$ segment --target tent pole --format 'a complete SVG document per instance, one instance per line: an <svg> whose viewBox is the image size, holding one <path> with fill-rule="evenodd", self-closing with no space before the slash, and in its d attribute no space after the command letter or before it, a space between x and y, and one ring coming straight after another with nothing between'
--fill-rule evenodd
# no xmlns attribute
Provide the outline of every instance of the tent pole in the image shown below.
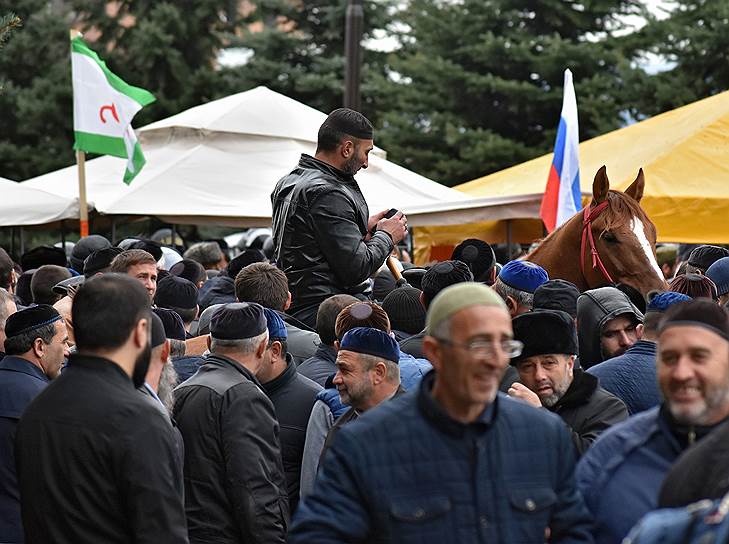
<svg viewBox="0 0 729 544"><path fill-rule="evenodd" d="M22 226L20 228L20 253L21 255L25 253L25 249L24 230Z"/></svg>
<svg viewBox="0 0 729 544"><path fill-rule="evenodd" d="M171 225L171 243L170 245L174 248L176 248L177 244L176 243L177 234L176 225L177 224L173 223Z"/></svg>
<svg viewBox="0 0 729 544"><path fill-rule="evenodd" d="M116 245L116 217L112 217L111 222L111 241L112 245Z"/></svg>
<svg viewBox="0 0 729 544"><path fill-rule="evenodd" d="M512 242L512 223L511 219L506 219L506 232L507 252L507 256L510 261L512 257L512 250L511 246Z"/></svg>
<svg viewBox="0 0 729 544"><path fill-rule="evenodd" d="M66 242L64 221L62 219L60 223L61 229L61 239L62 247L65 253L66 248L65 244Z"/></svg>

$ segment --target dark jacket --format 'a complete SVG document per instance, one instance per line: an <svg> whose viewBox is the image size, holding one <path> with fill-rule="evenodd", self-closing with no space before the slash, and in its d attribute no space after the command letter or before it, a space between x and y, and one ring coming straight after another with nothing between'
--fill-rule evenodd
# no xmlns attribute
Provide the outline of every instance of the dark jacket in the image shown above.
<svg viewBox="0 0 729 544"><path fill-rule="evenodd" d="M135 389L131 380L117 364L101 358L72 353L68 366L29 406L20 421L17 432L16 455L21 496L23 521L27 543L71 544L122 543L187 543L187 537L182 484L182 471L176 456L174 433L169 420Z"/></svg>
<svg viewBox="0 0 729 544"><path fill-rule="evenodd" d="M280 376L269 382L262 384L265 392L273 403L280 428L280 435L281 451L289 500L289 511L293 513L298 503L299 497L301 466L308 420L318 392L323 390L318 384L299 374L292 359L288 356L286 369Z"/></svg>
<svg viewBox="0 0 729 544"><path fill-rule="evenodd" d="M365 243L369 213L367 204L354 177L306 154L302 154L298 166L289 174L278 181L271 196L273 211L272 219L275 262L287 275L293 303L289 311L295 317L300 310L307 310L307 315L324 300L332 295L342 293L355 294L362 293L366 287L364 283L383 263L394 247L392 240L387 233L379 231ZM310 318L306 324L314 325Z"/></svg>
<svg viewBox="0 0 729 544"><path fill-rule="evenodd" d="M619 398L626 404L631 415L644 411L659 405L661 401L661 396L658 388L656 370L656 342L640 340L628 349L624 354L607 360L590 368L587 372L597 377L601 387Z"/></svg>
<svg viewBox="0 0 729 544"><path fill-rule="evenodd" d="M184 438L185 446L184 480L186 505L190 542L218 544L249 543L284 543L287 529L288 501L281 457L279 430L273 405L252 373L235 361L212 353L195 375L175 389L176 399L173 415Z"/></svg>
<svg viewBox="0 0 729 544"><path fill-rule="evenodd" d="M638 324L643 322L643 315L624 293L612 287L603 287L584 292L580 295L577 302L577 319L579 346L579 357L581 368L587 369L596 364L602 362L604 358L601 348L601 333L607 322L623 314L632 314Z"/></svg>
<svg viewBox="0 0 729 544"><path fill-rule="evenodd" d="M193 376L205 361L205 357L196 355L184 356L173 358L172 361L173 366L177 374L179 383L181 383Z"/></svg>
<svg viewBox="0 0 729 544"><path fill-rule="evenodd" d="M337 354L334 348L321 343L313 356L303 362L298 366L297 371L304 376L324 387L328 377L332 374L336 372L336 358Z"/></svg>
<svg viewBox="0 0 729 544"><path fill-rule="evenodd" d="M215 304L235 302L236 300L234 280L223 273L207 280L200 289L198 296L199 310L201 314L207 308Z"/></svg>
<svg viewBox="0 0 729 544"><path fill-rule="evenodd" d="M16 428L21 416L29 404L47 385L49 380L42 370L25 359L13 356L5 356L0 363L0 543L23 543L23 535L19 494L14 453Z"/></svg>
<svg viewBox="0 0 729 544"><path fill-rule="evenodd" d="M633 416L605 431L579 461L576 472L578 486L595 521L593 533L597 544L612 544L621 542L635 524L647 513L657 507L658 493L667 472L678 457L688 446L692 436L699 439L711 430L707 428L686 429L677 424L663 407L657 407Z"/></svg>
<svg viewBox="0 0 729 544"><path fill-rule="evenodd" d="M729 491L729 423L724 423L714 430L706 437L685 451L672 466L666 476L659 494L658 505L661 509L684 506L705 499L722 499Z"/></svg>
<svg viewBox="0 0 729 544"><path fill-rule="evenodd" d="M628 412L624 403L619 399L598 386L598 381L594 376L585 373L579 369L575 369L572 383L565 393L554 406L548 409L560 416L570 428L573 442L576 448L578 457L584 453L603 431L611 426L628 418Z"/></svg>
<svg viewBox="0 0 729 544"><path fill-rule="evenodd" d="M315 354L320 342L318 334L296 319L282 312L277 312L284 321L287 332L287 348L288 352L292 357L295 364L298 365Z"/></svg>
<svg viewBox="0 0 729 544"><path fill-rule="evenodd" d="M322 465L314 491L300 505L292 525L289 543L379 543L420 544L454 542L461 544L496 542L519 544L543 542L546 526L551 528L551 540L562 544L592 541L589 515L574 482L574 449L563 422L556 416L500 394L474 424L463 424L451 419L431 395L435 373L429 373L418 388L373 409L340 430Z"/></svg>

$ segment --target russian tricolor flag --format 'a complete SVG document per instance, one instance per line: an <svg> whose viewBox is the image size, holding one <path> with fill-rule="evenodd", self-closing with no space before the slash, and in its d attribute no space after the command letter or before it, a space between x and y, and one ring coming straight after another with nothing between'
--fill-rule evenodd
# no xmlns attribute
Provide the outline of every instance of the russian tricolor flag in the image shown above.
<svg viewBox="0 0 729 544"><path fill-rule="evenodd" d="M540 208L540 215L548 231L551 232L574 215L581 207L581 195L579 175L579 136L577 107L571 71L566 69L564 75L564 94L560 121L555 144L553 161L550 170L546 188Z"/></svg>

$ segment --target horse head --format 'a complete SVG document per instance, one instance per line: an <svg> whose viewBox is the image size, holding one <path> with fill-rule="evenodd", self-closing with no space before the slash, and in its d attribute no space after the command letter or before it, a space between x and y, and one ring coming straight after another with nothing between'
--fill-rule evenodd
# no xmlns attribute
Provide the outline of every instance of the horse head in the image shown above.
<svg viewBox="0 0 729 544"><path fill-rule="evenodd" d="M656 238L656 228L639 203L643 195L645 183L644 175L641 168L633 183L623 192L610 189L606 166L601 166L593 181L593 198L588 209L581 213L583 234L581 255L583 276L588 289L612 282L629 284L645 295L652 289L666 289L666 283L657 262L655 250Z"/></svg>

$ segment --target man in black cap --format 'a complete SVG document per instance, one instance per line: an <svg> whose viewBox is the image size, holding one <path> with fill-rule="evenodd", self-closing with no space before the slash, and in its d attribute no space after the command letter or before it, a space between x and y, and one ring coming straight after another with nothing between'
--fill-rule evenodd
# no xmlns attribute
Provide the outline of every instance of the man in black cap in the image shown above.
<svg viewBox="0 0 729 544"><path fill-rule="evenodd" d="M535 310L512 319L514 338L524 344L522 353L511 360L511 364L516 366L520 382L513 383L508 392L510 396L521 399L537 407L543 407L559 415L567 423L579 458L604 430L628 417L627 408L621 400L599 387L597 378L573 367L578 347L574 321L568 313L557 310Z"/></svg>
<svg viewBox="0 0 729 544"><path fill-rule="evenodd" d="M72 312L77 353L71 355L66 370L28 406L18 425L16 452L23 522L28 542L47 544L158 542L185 544L187 540L182 490L179 484L182 475L174 433L169 420L136 390L144 381L149 363L150 345L150 317L149 298L139 282L124 275L106 274L85 282L74 297Z"/></svg>
<svg viewBox="0 0 729 544"><path fill-rule="evenodd" d="M407 218L400 212L386 220L386 210L370 217L367 204L354 177L359 170L368 166L368 154L373 148L373 126L363 115L350 109L340 108L330 114L319 129L316 155L303 154L296 168L278 182L272 194L274 255L278 267L286 273L293 297L292 315L310 327L314 327L318 305L331 295L341 293L361 295L368 286L367 281L380 267L407 232Z"/></svg>
<svg viewBox="0 0 729 544"><path fill-rule="evenodd" d="M492 247L487 243L478 239L466 239L454 248L451 259L461 261L467 264L473 273L474 281L489 285L493 285L496 279L496 258Z"/></svg>
<svg viewBox="0 0 729 544"><path fill-rule="evenodd" d="M685 273L689 274L692 273L705 274L709 267L715 262L721 258L729 256L729 250L722 247L710 245L701 245L692 250L688 259Z"/></svg>
<svg viewBox="0 0 729 544"><path fill-rule="evenodd" d="M577 300L580 294L579 289L572 283L568 281L560 279L551 279L537 287L533 295L533 310L541 309L558 310L566 312L575 320L577 316Z"/></svg>
<svg viewBox="0 0 729 544"><path fill-rule="evenodd" d="M174 401L173 390L177 384L177 376L170 358L170 340L167 338L163 322L157 314L153 312L151 316L151 349L150 362L143 385L138 390L155 401L155 405L165 409L168 416L172 413Z"/></svg>
<svg viewBox="0 0 729 544"><path fill-rule="evenodd" d="M197 301L198 299L198 289L192 282L183 278L171 275L159 281L154 299L155 303L158 307L165 308L175 311L182 319L186 333L186 337L190 338L190 328L193 322L198 316L199 309Z"/></svg>
<svg viewBox="0 0 729 544"><path fill-rule="evenodd" d="M74 246L69 259L70 266L75 270L80 273L84 272L85 259L95 251L111 247L111 243L103 236L94 234L81 238Z"/></svg>
<svg viewBox="0 0 729 544"><path fill-rule="evenodd" d="M68 356L66 328L60 315L51 306L39 305L15 313L7 317L5 347L7 354L0 363L0 539L4 542L23 542L18 483L16 473L14 448L16 427L20 418L30 402L59 374L64 358Z"/></svg>
<svg viewBox="0 0 729 544"><path fill-rule="evenodd" d="M50 264L62 267L67 267L67 262L66 255L63 249L45 245L33 248L22 255L20 262L23 271L41 268L41 266Z"/></svg>
<svg viewBox="0 0 729 544"><path fill-rule="evenodd" d="M262 306L254 303L231 303L220 308L211 316L209 341L210 354L196 374L176 388L174 415L185 441L185 494L190 543L285 543L288 523L288 498L282 463L278 424L273 405L262 389L256 376L265 366L268 341L267 323Z"/></svg>

